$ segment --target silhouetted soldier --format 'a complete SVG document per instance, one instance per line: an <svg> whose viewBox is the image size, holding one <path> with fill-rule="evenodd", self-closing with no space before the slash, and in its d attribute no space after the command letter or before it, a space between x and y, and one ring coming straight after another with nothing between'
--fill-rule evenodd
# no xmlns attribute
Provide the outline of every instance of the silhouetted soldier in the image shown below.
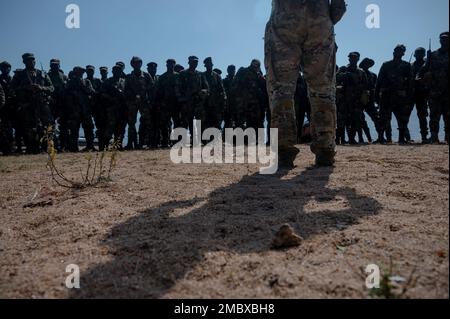
<svg viewBox="0 0 450 319"><path fill-rule="evenodd" d="M386 133L387 142L392 143L392 131L391 127L392 113L396 117L399 128L399 143L404 144L408 143L406 136L407 132L407 127L409 120L410 111L409 111L413 96L413 86L414 84L411 64L402 60L407 48L403 45L398 45L394 51L394 59L383 64L379 73L375 95L377 101L380 105L380 131Z"/></svg>
<svg viewBox="0 0 450 319"><path fill-rule="evenodd" d="M209 95L206 101L205 105L206 113L205 111L206 121L207 122L203 124L208 128L216 128L220 130L222 129L222 124L224 116L224 111L226 100L226 95L222 80L219 74L213 71L213 62L211 57L209 57L204 60L204 65L206 70L203 74L208 85L209 89Z"/></svg>

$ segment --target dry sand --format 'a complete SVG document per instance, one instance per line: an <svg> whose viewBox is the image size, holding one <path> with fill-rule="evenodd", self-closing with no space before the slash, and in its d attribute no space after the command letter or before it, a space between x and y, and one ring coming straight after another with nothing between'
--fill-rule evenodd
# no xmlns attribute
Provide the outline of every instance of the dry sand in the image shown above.
<svg viewBox="0 0 450 319"><path fill-rule="evenodd" d="M0 297L7 298L357 298L370 298L363 270L369 264L378 264L383 272L411 280L403 298L449 298L449 146L371 146L339 148L337 166L332 169L312 169L313 157L306 146L302 146L294 170L271 176L260 176L256 165L174 165L169 161L169 151L149 151L121 153L112 181L99 187L79 191L62 189L51 182L44 155L0 158ZM277 231L288 222L303 239L302 246L279 251L271 250L271 244ZM80 168L85 167L85 154L58 154L58 164L68 176L78 177ZM66 268L70 264L77 264L81 270L81 289L76 291L65 288Z"/></svg>

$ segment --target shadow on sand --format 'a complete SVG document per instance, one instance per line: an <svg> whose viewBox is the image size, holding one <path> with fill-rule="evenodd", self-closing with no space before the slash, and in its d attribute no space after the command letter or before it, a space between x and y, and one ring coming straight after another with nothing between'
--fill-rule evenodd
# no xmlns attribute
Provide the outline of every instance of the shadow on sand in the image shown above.
<svg viewBox="0 0 450 319"><path fill-rule="evenodd" d="M360 219L378 214L382 206L374 199L359 195L349 188L333 188L327 187L333 168L314 169L310 168L293 178L288 177L286 170L272 176L255 175L243 177L238 183L215 190L207 198L168 202L156 208L142 211L136 216L114 227L102 243L109 248L114 257L112 261L96 266L81 274L81 289L72 294L70 298L161 298L191 270L204 259L205 253L217 251L229 251L240 254L269 251L275 233L283 224L288 223L305 239L334 230L341 230L358 223ZM344 207L337 209L332 204L340 200L345 202ZM305 208L313 200L318 208L311 211Z"/></svg>

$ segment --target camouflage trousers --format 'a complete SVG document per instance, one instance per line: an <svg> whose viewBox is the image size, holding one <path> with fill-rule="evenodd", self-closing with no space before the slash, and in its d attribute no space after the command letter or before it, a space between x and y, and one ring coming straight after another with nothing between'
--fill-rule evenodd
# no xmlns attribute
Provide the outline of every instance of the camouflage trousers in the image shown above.
<svg viewBox="0 0 450 319"><path fill-rule="evenodd" d="M294 105L294 97L299 71L302 70L309 88L311 104L311 120L312 144L311 149L315 154L334 155L335 151L336 120L335 87L335 72L336 48L333 24L329 16L328 7L319 7L324 3L310 4L299 1L294 10L283 12L273 12L271 19L267 25L265 39L265 62L268 73L268 90L272 115L272 127L279 129L279 149L297 144L297 132ZM319 8L313 8L316 4Z"/></svg>
<svg viewBox="0 0 450 319"><path fill-rule="evenodd" d="M417 116L419 120L420 125L421 135L423 139L427 138L429 132L428 123L429 110L427 98L424 96L416 96L415 99L415 103L417 114Z"/></svg>
<svg viewBox="0 0 450 319"><path fill-rule="evenodd" d="M380 106L380 132L382 137L385 133L388 141L392 141L392 128L391 126L392 118L393 113L398 123L399 137L399 141L402 142L406 141L406 139L408 132L408 125L411 112L408 103L404 97L393 94L382 94Z"/></svg>
<svg viewBox="0 0 450 319"><path fill-rule="evenodd" d="M448 92L440 92L436 94L432 93L430 97L430 128L432 141L434 142L439 140L440 122L442 118L444 121L445 139L448 143L449 137L449 99Z"/></svg>
<svg viewBox="0 0 450 319"><path fill-rule="evenodd" d="M138 133L136 127L137 120L137 116L139 111L144 109L145 107L144 102L139 100L135 100L131 101L127 101L127 114L126 116L128 128L128 142L127 147L130 148L137 148L138 146Z"/></svg>

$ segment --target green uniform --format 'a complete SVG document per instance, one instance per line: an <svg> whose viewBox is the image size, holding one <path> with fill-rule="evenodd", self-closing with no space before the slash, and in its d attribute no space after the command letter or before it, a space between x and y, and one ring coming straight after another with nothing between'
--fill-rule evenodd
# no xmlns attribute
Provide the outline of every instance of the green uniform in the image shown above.
<svg viewBox="0 0 450 319"><path fill-rule="evenodd" d="M27 153L38 153L40 150L40 141L44 136L48 127L54 122L49 105L49 97L52 93L54 88L50 79L46 73L39 70L34 69L32 70L22 70L16 73L11 82L11 87L17 98L17 109L18 115L22 122L25 145L27 149Z"/></svg>
<svg viewBox="0 0 450 319"><path fill-rule="evenodd" d="M226 101L227 96L226 95L222 80L219 74L213 71L209 72L204 72L203 75L205 79L208 84L210 93L205 103L206 117L206 122L205 124L207 128L216 128L221 130L224 117L224 113Z"/></svg>

